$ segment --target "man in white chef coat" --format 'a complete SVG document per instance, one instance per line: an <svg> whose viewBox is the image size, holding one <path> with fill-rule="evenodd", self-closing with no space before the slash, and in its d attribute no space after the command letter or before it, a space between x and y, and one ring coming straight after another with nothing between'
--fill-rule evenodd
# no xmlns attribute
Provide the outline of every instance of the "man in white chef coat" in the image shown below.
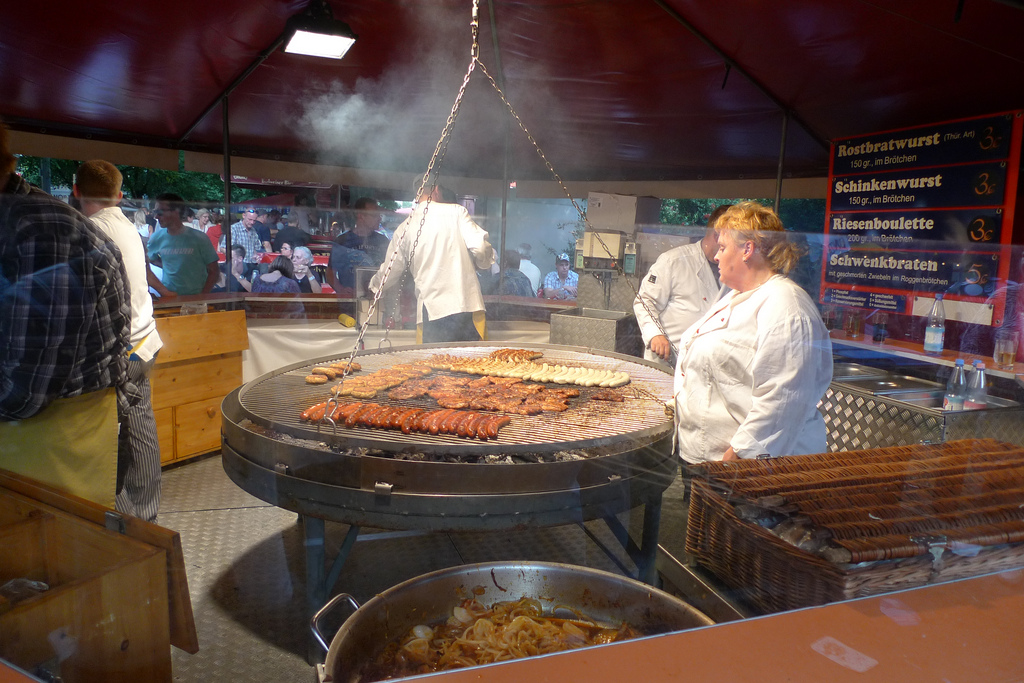
<svg viewBox="0 0 1024 683"><path fill-rule="evenodd" d="M418 305L417 322L422 325L422 343L465 341L479 341L482 337L485 307L475 269L489 269L494 260L488 233L472 220L467 210L461 205L442 202L443 187L436 183L433 188L425 187L412 213L396 230L388 247L384 262L370 282L370 290L389 289L399 284L403 270L408 266L413 278ZM396 253L393 269L385 282L384 273Z"/></svg>
<svg viewBox="0 0 1024 683"><path fill-rule="evenodd" d="M663 364L668 368L673 368L676 360L675 348L683 332L705 312L718 297L720 289L717 265L714 260L718 247L714 226L717 219L731 205L723 205L716 208L709 217L706 233L700 241L669 250L659 256L641 283L634 305L634 311L645 345L645 358Z"/></svg>

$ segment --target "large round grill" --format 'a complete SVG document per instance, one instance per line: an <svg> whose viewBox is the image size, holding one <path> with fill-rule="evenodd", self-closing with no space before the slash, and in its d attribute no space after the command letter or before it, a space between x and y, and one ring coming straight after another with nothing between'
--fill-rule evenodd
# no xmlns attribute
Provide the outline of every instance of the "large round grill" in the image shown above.
<svg viewBox="0 0 1024 683"><path fill-rule="evenodd" d="M323 441L333 446L374 448L389 451L410 450L464 454L530 451L541 452L596 447L631 440L650 441L670 428L663 406L671 397L671 376L656 367L644 364L631 357L582 351L566 347L523 345L542 351L545 356L535 361L616 371L627 371L632 383L618 390L627 398L621 403L588 400L597 388L578 387L581 392L568 411L530 416L516 415L495 441L482 442L450 435L404 434L397 430L345 429L326 423L312 425L299 421L302 410L331 396L327 385L307 385L305 378L315 366L346 359L330 358L289 366L254 380L239 392L239 405L252 422L300 438ZM365 374L400 363L411 363L441 352L471 358L485 358L496 346L476 344L467 346L427 345L363 353L357 356ZM396 402L388 400L386 392L379 392L371 401L382 404L437 409L436 403L427 397ZM349 397L341 397L341 403L360 401Z"/></svg>
<svg viewBox="0 0 1024 683"><path fill-rule="evenodd" d="M329 358L293 365L253 380L227 397L223 405L223 456L225 469L237 484L259 498L298 512L351 524L393 529L483 529L553 525L606 517L644 503L657 503L678 467L670 451L672 422L664 408L671 395L671 376L653 364L625 355L571 347L523 344L519 346L544 352L541 361L629 372L632 382L619 390L627 397L623 403L584 400L594 390L583 387L567 412L515 417L496 440L485 441L384 430L317 427L299 421L302 410L330 396L329 385L307 386L303 380L314 366L343 359ZM461 346L423 345L358 355L364 372L424 359L436 353L484 357L500 346L480 343ZM516 464L482 464L484 454L514 455ZM431 398L401 403L436 408ZM387 403L380 394L371 401ZM571 451L572 458L557 457Z"/></svg>

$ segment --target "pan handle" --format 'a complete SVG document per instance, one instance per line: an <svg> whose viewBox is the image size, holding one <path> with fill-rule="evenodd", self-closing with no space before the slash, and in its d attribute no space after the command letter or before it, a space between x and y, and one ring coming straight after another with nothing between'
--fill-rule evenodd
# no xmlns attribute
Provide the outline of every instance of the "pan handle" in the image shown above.
<svg viewBox="0 0 1024 683"><path fill-rule="evenodd" d="M354 610L358 610L360 606L356 599L352 595L345 593L341 593L331 599L311 618L310 627L313 635L325 652L329 651L329 646L320 629L320 620L337 605L340 601L348 601Z"/></svg>

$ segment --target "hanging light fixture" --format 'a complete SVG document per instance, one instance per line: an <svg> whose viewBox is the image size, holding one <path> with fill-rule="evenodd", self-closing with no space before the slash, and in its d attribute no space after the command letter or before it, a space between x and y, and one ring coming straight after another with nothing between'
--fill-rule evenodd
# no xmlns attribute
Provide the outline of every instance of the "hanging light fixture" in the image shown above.
<svg viewBox="0 0 1024 683"><path fill-rule="evenodd" d="M305 13L293 16L288 22L288 37L285 43L284 52L336 59L341 59L353 45L357 37L346 23L336 19L326 0L311 0L310 5Z"/></svg>

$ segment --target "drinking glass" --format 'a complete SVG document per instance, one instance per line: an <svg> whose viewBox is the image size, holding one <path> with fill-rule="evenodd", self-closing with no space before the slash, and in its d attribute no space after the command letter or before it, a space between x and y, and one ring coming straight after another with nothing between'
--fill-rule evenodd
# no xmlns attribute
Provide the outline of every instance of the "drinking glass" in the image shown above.
<svg viewBox="0 0 1024 683"><path fill-rule="evenodd" d="M857 339L861 337L863 326L862 312L857 309L849 309L846 314L844 331L849 339Z"/></svg>
<svg viewBox="0 0 1024 683"><path fill-rule="evenodd" d="M996 330L993 358L995 365L1003 369L1012 369L1015 362L1016 352L1019 341L1019 332L1012 330L1004 329Z"/></svg>

